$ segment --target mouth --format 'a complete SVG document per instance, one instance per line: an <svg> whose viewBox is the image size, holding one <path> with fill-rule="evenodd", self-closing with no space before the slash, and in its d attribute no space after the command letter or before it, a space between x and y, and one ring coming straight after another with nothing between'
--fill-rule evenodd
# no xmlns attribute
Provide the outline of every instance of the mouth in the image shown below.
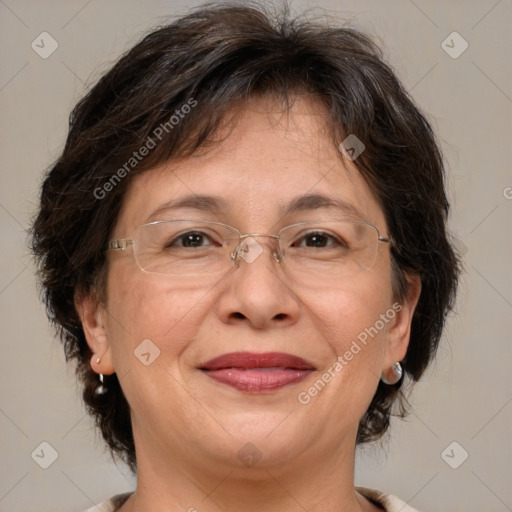
<svg viewBox="0 0 512 512"><path fill-rule="evenodd" d="M292 384L302 381L316 369L312 364L299 357L284 353L263 353L235 352L219 356L202 364L199 368L205 375L221 383L249 393L261 393L273 391Z"/></svg>

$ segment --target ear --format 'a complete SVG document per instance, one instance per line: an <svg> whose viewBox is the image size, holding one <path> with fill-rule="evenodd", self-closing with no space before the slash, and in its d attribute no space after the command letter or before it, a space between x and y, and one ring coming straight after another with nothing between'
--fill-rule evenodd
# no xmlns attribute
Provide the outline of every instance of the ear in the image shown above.
<svg viewBox="0 0 512 512"><path fill-rule="evenodd" d="M76 292L74 297L75 307L81 321L87 343L93 354L91 358L90 364L93 371L106 375L114 374L115 370L112 360L111 349L108 339L108 334L106 320L107 317L105 308L99 302L91 293L86 293ZM96 362L99 357L100 363Z"/></svg>
<svg viewBox="0 0 512 512"><path fill-rule="evenodd" d="M407 286L407 292L406 296L401 303L395 302L393 305L396 314L392 322L390 323L388 343L384 360L383 373L389 372L393 363L402 361L405 357L409 343L410 337L412 318L421 293L421 280L419 274L406 274Z"/></svg>

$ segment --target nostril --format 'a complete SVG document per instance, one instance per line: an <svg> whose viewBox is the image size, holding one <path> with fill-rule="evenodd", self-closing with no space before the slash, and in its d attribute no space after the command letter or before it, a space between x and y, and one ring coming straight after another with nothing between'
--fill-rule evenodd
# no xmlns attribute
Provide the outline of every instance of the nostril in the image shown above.
<svg viewBox="0 0 512 512"><path fill-rule="evenodd" d="M239 312L236 312L232 314L233 317L239 319L243 319L247 318L243 314Z"/></svg>
<svg viewBox="0 0 512 512"><path fill-rule="evenodd" d="M284 320L287 316L286 314L282 313L280 314L278 314L274 316L274 319L279 320Z"/></svg>

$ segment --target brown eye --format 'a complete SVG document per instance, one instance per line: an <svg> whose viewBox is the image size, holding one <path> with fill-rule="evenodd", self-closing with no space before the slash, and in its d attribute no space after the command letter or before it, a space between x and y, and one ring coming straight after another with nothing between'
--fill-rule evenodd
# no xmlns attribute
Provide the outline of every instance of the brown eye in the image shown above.
<svg viewBox="0 0 512 512"><path fill-rule="evenodd" d="M205 247L210 246L215 244L211 238L203 232L197 231L188 231L190 232L183 233L175 237L166 244L166 248L171 248L175 247L184 248L192 248Z"/></svg>
<svg viewBox="0 0 512 512"><path fill-rule="evenodd" d="M311 247L325 247L329 242L329 238L326 236L322 234L312 234L305 237L305 240L306 246Z"/></svg>
<svg viewBox="0 0 512 512"><path fill-rule="evenodd" d="M203 234L199 233L187 233L187 234L180 237L181 243L184 247L193 247L202 246L206 238Z"/></svg>
<svg viewBox="0 0 512 512"><path fill-rule="evenodd" d="M333 247L340 246L347 247L347 245L341 240L333 236L321 231L307 233L297 240L298 241L292 245L302 247L323 248L328 247Z"/></svg>

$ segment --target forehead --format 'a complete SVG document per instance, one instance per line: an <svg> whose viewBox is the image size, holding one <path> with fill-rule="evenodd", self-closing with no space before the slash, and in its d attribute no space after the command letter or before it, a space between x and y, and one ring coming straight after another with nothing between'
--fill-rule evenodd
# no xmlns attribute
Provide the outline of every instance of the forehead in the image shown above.
<svg viewBox="0 0 512 512"><path fill-rule="evenodd" d="M238 227L245 229L244 222L251 224L247 229L266 228L275 222L299 196L324 195L353 206L363 214L365 221L384 227L382 210L362 176L352 162L342 160L327 127L327 110L317 101L307 97L297 97L289 110L284 110L278 103L256 98L245 105L235 125L219 130L215 137L218 142L186 159L168 162L133 178L124 197L116 231L125 232L157 217L165 218L166 212L165 205L180 198L198 196L215 196L222 200L216 205L211 203L211 212L217 220L233 224L238 221Z"/></svg>

